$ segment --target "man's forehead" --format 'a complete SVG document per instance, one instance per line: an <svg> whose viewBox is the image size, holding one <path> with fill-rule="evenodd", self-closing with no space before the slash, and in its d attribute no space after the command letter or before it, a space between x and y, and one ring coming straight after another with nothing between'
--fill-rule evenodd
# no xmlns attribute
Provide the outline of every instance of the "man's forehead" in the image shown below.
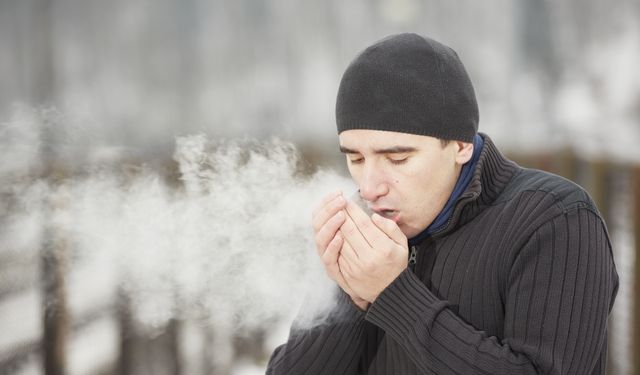
<svg viewBox="0 0 640 375"><path fill-rule="evenodd" d="M343 152L384 151L389 152L408 152L416 150L431 143L440 142L435 138L405 133L375 130L361 129L354 129L341 132L339 136L339 141L340 147Z"/></svg>

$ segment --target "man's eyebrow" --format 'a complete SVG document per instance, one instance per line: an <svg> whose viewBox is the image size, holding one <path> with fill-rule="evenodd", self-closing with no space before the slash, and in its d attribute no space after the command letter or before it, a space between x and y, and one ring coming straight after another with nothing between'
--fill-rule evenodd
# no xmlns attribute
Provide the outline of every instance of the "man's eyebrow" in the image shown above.
<svg viewBox="0 0 640 375"><path fill-rule="evenodd" d="M374 152L376 154L386 154L407 153L417 151L416 147L406 146L395 146L387 148L379 149L375 149ZM361 152L351 149L347 147L340 145L340 152L347 154L356 154Z"/></svg>

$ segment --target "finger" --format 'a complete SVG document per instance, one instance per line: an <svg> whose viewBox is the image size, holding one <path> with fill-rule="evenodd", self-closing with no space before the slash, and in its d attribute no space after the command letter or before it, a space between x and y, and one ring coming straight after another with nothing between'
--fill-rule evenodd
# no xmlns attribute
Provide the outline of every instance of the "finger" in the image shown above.
<svg viewBox="0 0 640 375"><path fill-rule="evenodd" d="M331 240L323 254L320 254L322 262L326 267L333 264L337 264L337 260L344 242L342 237L338 232L335 237Z"/></svg>
<svg viewBox="0 0 640 375"><path fill-rule="evenodd" d="M363 237L371 247L375 247L375 244L383 243L380 241L385 241L387 236L375 225L373 223L370 217L354 202L348 200L346 207L347 214L353 221Z"/></svg>
<svg viewBox="0 0 640 375"><path fill-rule="evenodd" d="M348 295L354 295L354 292L346 281L344 275L343 275L339 266L338 261L343 243L343 237L338 233L335 239L331 241L330 245L327 248L327 250L322 258L322 261L325 266L325 270L331 279L332 278Z"/></svg>
<svg viewBox="0 0 640 375"><path fill-rule="evenodd" d="M340 190L335 190L325 195L322 199L314 208L312 212L312 217L315 217L324 207L326 205L337 197L342 195L342 191Z"/></svg>
<svg viewBox="0 0 640 375"><path fill-rule="evenodd" d="M341 274L348 286L349 282L348 280L352 280L353 278L354 273L353 269L351 265L346 259L346 258L342 255L338 257L338 263L340 271Z"/></svg>
<svg viewBox="0 0 640 375"><path fill-rule="evenodd" d="M318 252L321 256L325 252L327 247L331 241L335 238L336 234L341 226L344 222L346 215L343 211L338 211L333 217L329 219L315 235L316 244Z"/></svg>
<svg viewBox="0 0 640 375"><path fill-rule="evenodd" d="M343 235L345 244L348 244L357 258L360 259L367 259L371 256L370 252L372 248L370 245L362 235L351 219L347 216L342 226L340 227L339 232Z"/></svg>
<svg viewBox="0 0 640 375"><path fill-rule="evenodd" d="M346 261L350 263L352 269L355 267L359 266L360 262L360 257L359 259L358 255L353 248L348 242L344 241L340 250L340 256L344 257Z"/></svg>
<svg viewBox="0 0 640 375"><path fill-rule="evenodd" d="M390 219L384 217L376 213L372 214L372 221L379 229L396 243L403 246L407 245L407 239L405 234L401 230L398 226L397 223Z"/></svg>
<svg viewBox="0 0 640 375"><path fill-rule="evenodd" d="M342 287L345 283L341 274L338 263L338 258L343 244L343 240L341 236L336 236L331 242L327 248L327 251L320 257L326 271L328 275L338 283Z"/></svg>
<svg viewBox="0 0 640 375"><path fill-rule="evenodd" d="M371 244L368 241L362 233L361 230L355 223L350 216L347 215L344 222L340 228L340 232L344 235L345 240L353 247L355 251L358 255L358 257L362 258L367 250L372 248ZM373 227L373 223L370 222L369 225ZM376 228L376 230L380 230Z"/></svg>
<svg viewBox="0 0 640 375"><path fill-rule="evenodd" d="M345 208L346 202L345 198L340 194L335 196L324 204L319 207L312 217L312 225L315 232L318 232L326 222L328 220L335 215L335 213Z"/></svg>
<svg viewBox="0 0 640 375"><path fill-rule="evenodd" d="M342 194L341 190L335 190L325 195L317 206L314 207L313 211L312 216L315 216L317 211L318 211L325 205L339 195L343 195Z"/></svg>

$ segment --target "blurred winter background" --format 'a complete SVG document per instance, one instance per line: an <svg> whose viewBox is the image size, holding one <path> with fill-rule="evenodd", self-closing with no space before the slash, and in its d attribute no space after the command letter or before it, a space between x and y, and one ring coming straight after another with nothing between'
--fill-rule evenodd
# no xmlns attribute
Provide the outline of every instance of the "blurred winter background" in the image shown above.
<svg viewBox="0 0 640 375"><path fill-rule="evenodd" d="M336 188L353 191L337 149L333 108L341 73L360 49L389 34L411 30L440 40L458 51L474 82L480 105L481 130L491 135L500 148L523 165L546 169L573 179L591 191L608 223L622 284L610 326L610 375L640 374L640 314L633 304L640 294L637 271L640 228L640 6L638 0L576 0L460 1L406 0L343 1L67 0L2 0L0 12L0 374L261 374L273 348L287 339L287 330L306 293L305 322L313 325L331 303L330 290L313 253L308 222L313 204L325 193Z"/></svg>

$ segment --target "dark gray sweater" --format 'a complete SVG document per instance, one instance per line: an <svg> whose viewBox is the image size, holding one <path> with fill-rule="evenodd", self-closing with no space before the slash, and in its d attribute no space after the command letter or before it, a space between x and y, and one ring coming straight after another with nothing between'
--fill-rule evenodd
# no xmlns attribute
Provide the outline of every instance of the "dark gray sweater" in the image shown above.
<svg viewBox="0 0 640 375"><path fill-rule="evenodd" d="M607 345L607 321L618 287L618 280L606 227L593 202L584 190L568 180L540 171L522 168L503 157L487 136L483 135L485 144L470 185L457 202L450 221L443 230L427 238L417 246L417 260L383 291L365 313L354 306L346 294L340 293L340 301L327 324L305 331L292 329L288 342L277 348L270 359L267 374L435 374L486 375L509 374L605 374Z"/></svg>

